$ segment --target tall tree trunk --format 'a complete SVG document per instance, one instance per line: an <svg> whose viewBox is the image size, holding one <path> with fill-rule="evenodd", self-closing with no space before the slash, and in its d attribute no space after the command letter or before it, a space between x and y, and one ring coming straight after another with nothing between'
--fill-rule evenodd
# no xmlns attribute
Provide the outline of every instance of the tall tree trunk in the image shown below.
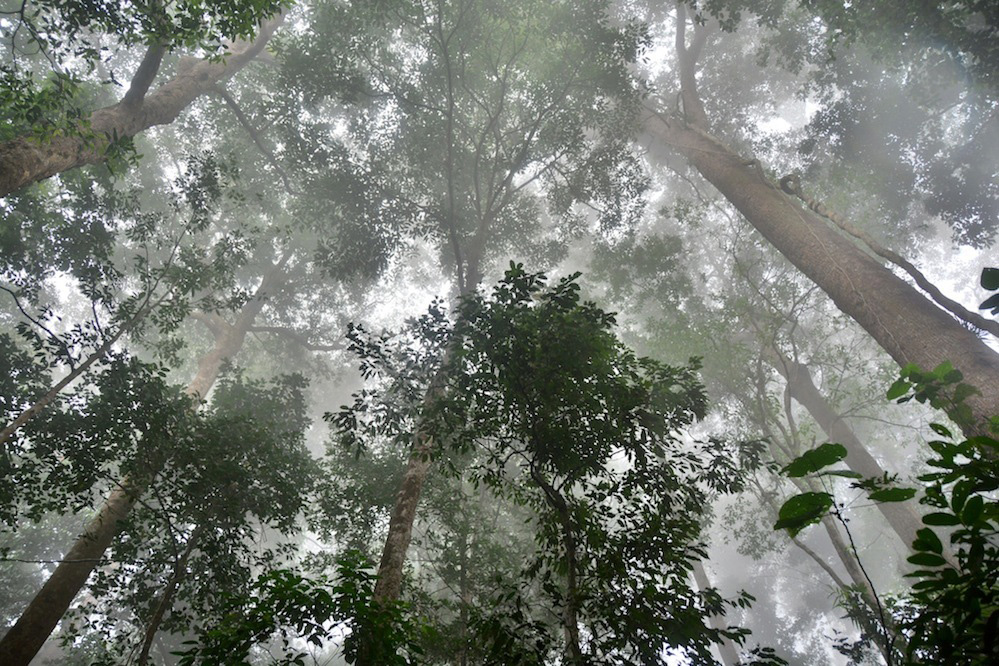
<svg viewBox="0 0 999 666"><path fill-rule="evenodd" d="M764 177L758 166L751 164L705 132L674 118L665 119L654 113L647 113L645 126L651 135L672 149L679 150L702 175L717 188L778 251L830 296L838 308L858 322L900 366L912 363L930 370L947 360L964 373L964 381L981 391L966 401L980 423L968 429L974 434L985 431L980 422L999 413L999 356L972 333L873 258L808 210L797 204Z"/></svg>
<svg viewBox="0 0 999 666"><path fill-rule="evenodd" d="M718 645L720 659L722 666L736 666L739 662L738 652L732 640L723 636ZM711 583L701 561L696 559L693 564L693 573L696 585L701 592L711 587ZM726 627L721 615L712 615L709 619L710 626L717 630L724 630Z"/></svg>
<svg viewBox="0 0 999 666"><path fill-rule="evenodd" d="M128 516L146 488L149 479L126 477L110 493L108 497L40 590L30 602L16 623L0 641L0 664L7 666L27 666L41 648L103 557L120 530L120 525ZM213 330L216 338L214 348L200 359L197 373L185 392L197 401L207 396L224 362L236 354L242 346L248 329L265 304L265 297L281 280L286 257L265 276L252 299L245 304L232 325L216 316Z"/></svg>
<svg viewBox="0 0 999 666"><path fill-rule="evenodd" d="M212 91L217 85L226 81L260 53L283 19L283 14L262 23L256 38L251 42L240 42L221 60L202 60L177 75L155 91L137 98L131 89L119 103L93 112L88 119L89 131L96 136L97 141L89 141L83 136L56 136L40 141L30 137L22 137L0 144L0 196L5 196L26 185L76 167L103 162L108 158L107 149L112 137L132 137L153 126L172 123L197 97ZM138 71L137 77L155 75L155 69L149 73Z"/></svg>
<svg viewBox="0 0 999 666"><path fill-rule="evenodd" d="M833 408L815 385L806 365L794 360L788 359L772 348L770 354L773 367L785 378L792 398L804 407L820 426L830 441L843 445L847 451L845 462L850 469L868 478L882 478L885 471L839 414ZM923 527L921 517L909 502L884 502L876 504L890 526L909 551L917 537L915 532Z"/></svg>
<svg viewBox="0 0 999 666"><path fill-rule="evenodd" d="M379 564L372 602L375 606L394 603L401 594L403 570L423 486L431 469L433 441L424 430L422 424L417 424L413 445L390 518L389 527ZM469 248L463 287L459 287L459 298L472 293L482 278L480 264L485 245L484 234L481 230ZM356 666L378 666L373 651L374 641L369 629L362 629L358 641L359 645ZM440 397L446 377L440 370L431 382L423 401L425 406ZM450 356L450 351L445 351L444 366ZM458 268L457 272L460 276L463 272Z"/></svg>
<svg viewBox="0 0 999 666"><path fill-rule="evenodd" d="M678 151L739 210L754 228L833 300L839 309L859 323L901 367L912 363L929 370L948 360L964 374L965 382L981 391L967 400L977 422L963 425L967 435L987 432L986 420L999 414L999 355L950 316L829 224L786 194L765 176L758 160L742 157L709 133L710 125L696 87L695 64L708 32L697 27L690 47L685 46L685 14L678 10L676 49L679 65L683 115L664 113L645 107L642 120L646 134L669 151Z"/></svg>
<svg viewBox="0 0 999 666"><path fill-rule="evenodd" d="M575 531L569 506L562 494L555 489L535 466L531 463L530 470L531 477L544 494L546 503L556 512L562 531L562 541L566 571L566 586L565 605L563 613L563 625L567 647L566 661L576 666L583 666L585 660L582 651L578 625L579 597L577 578L578 566Z"/></svg>

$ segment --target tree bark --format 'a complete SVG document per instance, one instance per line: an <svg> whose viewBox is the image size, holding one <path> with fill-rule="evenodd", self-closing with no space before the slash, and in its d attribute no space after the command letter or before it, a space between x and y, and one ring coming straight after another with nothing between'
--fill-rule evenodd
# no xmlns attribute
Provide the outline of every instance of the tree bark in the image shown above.
<svg viewBox="0 0 999 666"><path fill-rule="evenodd" d="M929 370L948 360L964 374L964 381L981 391L966 400L978 422L965 427L966 434L981 434L987 431L986 420L999 413L999 356L972 333L817 216L788 197L764 176L756 162L743 158L703 130L674 116L665 117L647 109L643 118L646 131L656 141L683 154L694 167L725 196L773 246L829 296L839 309L857 321L900 366L912 363Z"/></svg>
<svg viewBox="0 0 999 666"><path fill-rule="evenodd" d="M184 70L153 92L137 100L134 95L127 95L117 104L94 111L81 129L86 135L92 133L95 140L89 141L83 136L55 136L40 141L29 137L20 137L0 145L0 197L5 196L24 186L76 167L104 162L107 158L107 149L113 137L132 137L153 126L171 123L198 97L211 91L219 84L230 78L260 53L283 19L283 14L262 23L256 38L251 42L240 42L220 61L203 60Z"/></svg>
<svg viewBox="0 0 999 666"><path fill-rule="evenodd" d="M565 606L563 614L563 624L567 647L567 663L582 666L585 662L581 647L578 615L579 597L577 579L578 566L575 531L569 507L565 499L532 464L530 468L531 477L544 494L546 503L557 513L562 532L562 538L566 568L566 589Z"/></svg>
<svg viewBox="0 0 999 666"><path fill-rule="evenodd" d="M832 407L815 385L806 365L786 358L772 349L772 366L786 379L792 398L804 407L820 426L830 441L843 445L847 451L845 462L849 468L867 478L882 478L885 471L839 414ZM909 502L881 502L876 504L892 529L910 552L918 530L923 527L921 517Z"/></svg>
<svg viewBox="0 0 999 666"><path fill-rule="evenodd" d="M42 647L112 543L156 470L151 470L149 476L142 479L126 477L113 490L41 589L29 603L16 623L0 641L0 664L7 666L27 666ZM200 359L197 373L185 392L198 403L206 396L217 377L223 363L237 353L244 342L247 330L264 306L266 294L282 279L281 273L287 256L265 276L252 299L245 304L233 324L228 324L219 317L216 323L216 340L213 349Z"/></svg>

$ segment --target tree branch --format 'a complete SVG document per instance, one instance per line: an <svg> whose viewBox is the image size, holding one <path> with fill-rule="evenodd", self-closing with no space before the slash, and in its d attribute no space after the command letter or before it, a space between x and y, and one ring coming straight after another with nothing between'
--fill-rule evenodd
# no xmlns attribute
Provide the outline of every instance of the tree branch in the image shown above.
<svg viewBox="0 0 999 666"><path fill-rule="evenodd" d="M141 106L147 93L159 70L163 56L167 50L163 44L154 44L149 46L140 64L132 78L129 89L119 104L124 108L136 108Z"/></svg>
<svg viewBox="0 0 999 666"><path fill-rule="evenodd" d="M232 112L263 155L274 168L283 182L285 190L291 195L297 194L291 184L290 180L271 150L265 145L260 134L251 124L234 98L224 89L216 86L211 92L222 99L226 105Z"/></svg>

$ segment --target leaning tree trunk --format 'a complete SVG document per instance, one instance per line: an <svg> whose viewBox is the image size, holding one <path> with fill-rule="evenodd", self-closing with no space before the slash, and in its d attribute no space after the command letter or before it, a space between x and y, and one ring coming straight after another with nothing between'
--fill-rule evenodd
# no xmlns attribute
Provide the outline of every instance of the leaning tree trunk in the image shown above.
<svg viewBox="0 0 999 666"><path fill-rule="evenodd" d="M644 125L649 134L668 148L681 152L698 171L721 192L770 243L829 296L839 309L857 321L900 366L912 363L929 370L948 360L964 374L964 381L981 391L966 400L977 420L977 424L965 428L969 435L985 432L984 421L999 413L999 356L976 336L844 236L784 194L764 176L757 164L740 156L706 132L675 117L663 117L653 112L647 112Z"/></svg>
<svg viewBox="0 0 999 666"><path fill-rule="evenodd" d="M963 326L837 230L784 193L764 175L759 161L742 157L709 133L710 123L697 89L696 64L709 30L695 25L695 34L689 46L686 42L686 15L681 2L677 13L676 47L683 114L665 113L646 107L642 118L646 134L669 151L681 153L779 252L826 293L839 309L859 323L901 367L911 363L930 370L947 360L964 374L964 381L980 391L966 400L974 416L974 423L961 424L967 435L987 433L987 420L999 414L999 355Z"/></svg>
<svg viewBox="0 0 999 666"><path fill-rule="evenodd" d="M221 60L202 60L177 75L152 93L137 97L128 93L119 103L92 112L82 130L88 136L60 135L40 140L30 137L22 137L0 144L0 196L5 196L24 186L79 166L104 162L108 157L107 149L113 137L122 138L132 137L153 126L172 123L197 97L208 93L230 78L260 53L284 17L280 15L262 24L258 36L251 42L240 42ZM142 67L135 77L154 76L159 63L157 58L148 72ZM148 80L143 87L148 88Z"/></svg>
<svg viewBox="0 0 999 666"><path fill-rule="evenodd" d="M18 620L0 641L0 663L4 666L27 666L39 651L101 560L148 484L148 476L141 479L126 477L110 493L108 497L40 590L30 602ZM253 298L244 305L234 324L228 324L218 317L213 327L216 338L214 348L200 359L197 374L185 391L197 402L207 396L224 362L240 350L248 330L264 305L266 295L281 278L282 261L265 277Z"/></svg>
<svg viewBox="0 0 999 666"><path fill-rule="evenodd" d="M786 358L775 350L771 350L773 367L785 378L792 398L804 407L831 441L843 445L847 451L845 462L849 468L867 478L881 478L886 472L839 414L833 408L815 385L807 366L802 363ZM909 551L917 537L916 532L923 527L922 518L909 502L881 502L876 505L890 526ZM953 557L947 548L946 555L949 559Z"/></svg>

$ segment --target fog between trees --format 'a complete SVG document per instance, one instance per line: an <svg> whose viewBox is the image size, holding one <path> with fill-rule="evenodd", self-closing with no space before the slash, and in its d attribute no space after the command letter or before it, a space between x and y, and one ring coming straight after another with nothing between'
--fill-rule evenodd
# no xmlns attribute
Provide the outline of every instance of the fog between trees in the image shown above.
<svg viewBox="0 0 999 666"><path fill-rule="evenodd" d="M988 664L999 658L999 517L996 428L999 405L995 240L999 202L999 16L990 2L845 4L826 0L609 3L597 0L161 3L105 5L45 0L3 7L0 139L0 447L0 664L112 664Z"/></svg>

